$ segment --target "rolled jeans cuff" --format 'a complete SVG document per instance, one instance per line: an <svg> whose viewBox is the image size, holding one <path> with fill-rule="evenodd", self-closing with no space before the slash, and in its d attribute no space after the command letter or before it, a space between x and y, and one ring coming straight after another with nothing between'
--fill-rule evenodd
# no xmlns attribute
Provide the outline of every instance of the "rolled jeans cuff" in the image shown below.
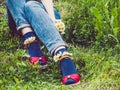
<svg viewBox="0 0 120 90"><path fill-rule="evenodd" d="M23 24L19 26L18 25L17 30L21 30L23 28L27 27L31 27L30 24Z"/></svg>
<svg viewBox="0 0 120 90"><path fill-rule="evenodd" d="M59 47L61 46L65 46L66 49L68 49L68 45L64 42L60 43L57 43L50 47L52 48L49 48L50 54L53 55L55 50Z"/></svg>

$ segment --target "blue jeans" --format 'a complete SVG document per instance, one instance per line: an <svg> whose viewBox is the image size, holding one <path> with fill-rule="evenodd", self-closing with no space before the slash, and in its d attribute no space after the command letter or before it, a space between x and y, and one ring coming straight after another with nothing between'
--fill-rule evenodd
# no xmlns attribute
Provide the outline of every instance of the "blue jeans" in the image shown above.
<svg viewBox="0 0 120 90"><path fill-rule="evenodd" d="M15 22L8 8L7 9L7 15L8 25L10 29L13 33L18 33L16 27L17 27ZM57 11L59 10L54 9L55 18L57 19L61 19L61 16L59 12ZM17 28L19 28L18 30L25 27L27 27L24 25ZM24 27L23 27L23 26L24 26ZM20 28L20 27L21 27L21 28Z"/></svg>
<svg viewBox="0 0 120 90"><path fill-rule="evenodd" d="M27 27L32 27L34 31L38 37L45 45L50 53L53 54L54 50L59 47L62 46L68 47L67 46L67 45L63 40L61 36L55 26L50 18L47 13L42 3L41 2L24 0L20 0L16 2L16 0L6 0L6 3L8 10L13 18L13 22L14 21L18 31L19 30L22 28ZM55 14L59 15L58 13Z"/></svg>

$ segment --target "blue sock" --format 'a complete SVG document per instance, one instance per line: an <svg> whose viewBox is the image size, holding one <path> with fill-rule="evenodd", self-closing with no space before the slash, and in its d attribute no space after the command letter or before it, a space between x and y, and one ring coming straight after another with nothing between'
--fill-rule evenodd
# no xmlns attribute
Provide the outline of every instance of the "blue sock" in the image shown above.
<svg viewBox="0 0 120 90"><path fill-rule="evenodd" d="M43 56L43 54L39 46L38 42L33 42L29 44L27 50L28 48L28 52L30 56L31 57L39 57ZM24 40L28 39L30 37L36 37L33 32L29 32L27 33L23 36ZM40 64L43 65L44 65L44 62L40 61Z"/></svg>
<svg viewBox="0 0 120 90"><path fill-rule="evenodd" d="M30 57L41 57L43 55L41 50L40 49L40 48L37 42L33 42L31 43L30 43L27 49L28 49L28 54L29 52ZM36 37L33 32L28 32L28 33L24 35L24 40L28 39L30 37Z"/></svg>
<svg viewBox="0 0 120 90"><path fill-rule="evenodd" d="M63 78L65 76L67 76L73 74L77 74L77 70L71 58L64 58L64 59L60 61L60 66L62 73ZM75 81L71 79L68 79L65 84L70 84L75 83ZM59 52L63 52L62 53L66 51L67 52L66 48L63 48L59 50L55 53L58 54Z"/></svg>

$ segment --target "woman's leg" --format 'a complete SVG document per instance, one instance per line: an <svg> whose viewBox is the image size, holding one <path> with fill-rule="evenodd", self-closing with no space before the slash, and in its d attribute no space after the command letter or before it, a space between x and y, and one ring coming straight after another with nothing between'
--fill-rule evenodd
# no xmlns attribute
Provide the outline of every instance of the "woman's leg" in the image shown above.
<svg viewBox="0 0 120 90"><path fill-rule="evenodd" d="M25 27L27 28L23 28L21 31L23 35L24 40L24 44L27 46L28 52L30 56L30 63L33 64L37 62L39 62L41 66L42 65L46 65L47 63L47 61L43 54L37 41L37 39L34 33L33 34L33 30L29 27Z"/></svg>
<svg viewBox="0 0 120 90"><path fill-rule="evenodd" d="M67 50L66 48L67 46L65 42L63 40L56 28L52 21L46 12L43 5L41 3L34 1L30 1L26 3L25 8L25 13L32 27L39 38L45 45L49 51L53 56L55 60L60 60L60 65L62 72L62 84L66 84L65 85L78 83L80 81L80 77L72 60L70 57L70 55Z"/></svg>
<svg viewBox="0 0 120 90"><path fill-rule="evenodd" d="M8 17L8 21L10 29L11 29L15 30L17 26L17 30L20 30L21 34L22 33L24 41L29 41L29 43L27 43L27 46L28 52L30 56L30 62L34 64L34 62L36 62L40 61L41 66L42 65L45 65L47 63L45 58L41 50L40 49L38 42L37 42L35 34L33 32L32 28L31 28L29 23L26 18L24 12L24 6L26 2L26 0L20 0L16 2L16 0L6 0L7 10L8 8L8 15L7 13ZM31 37L35 39L33 41L31 38Z"/></svg>
<svg viewBox="0 0 120 90"><path fill-rule="evenodd" d="M30 23L36 34L41 40L45 45L50 53L53 54L54 50L60 46L64 46L67 47L67 45L63 40L61 36L53 23L51 19L46 12L43 5L40 3L36 1L30 1L26 3L25 8L25 13L27 18Z"/></svg>
<svg viewBox="0 0 120 90"><path fill-rule="evenodd" d="M17 30L21 30L19 29L30 26L29 22L28 22L24 13L24 6L26 2L26 0L20 0L16 2L16 0L6 0L6 5L12 16L16 24L17 28Z"/></svg>

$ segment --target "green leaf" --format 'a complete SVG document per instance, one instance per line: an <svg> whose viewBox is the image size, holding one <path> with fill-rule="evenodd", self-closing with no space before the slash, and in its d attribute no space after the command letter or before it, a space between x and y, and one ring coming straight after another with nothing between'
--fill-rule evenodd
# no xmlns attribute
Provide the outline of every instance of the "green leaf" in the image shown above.
<svg viewBox="0 0 120 90"><path fill-rule="evenodd" d="M15 82L15 83L19 83L19 79L15 76L13 78Z"/></svg>

